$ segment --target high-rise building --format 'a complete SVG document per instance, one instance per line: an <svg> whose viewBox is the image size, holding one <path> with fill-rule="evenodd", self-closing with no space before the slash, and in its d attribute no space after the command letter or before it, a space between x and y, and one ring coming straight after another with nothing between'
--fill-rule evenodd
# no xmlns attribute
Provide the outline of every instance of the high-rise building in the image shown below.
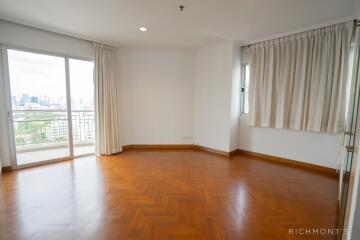
<svg viewBox="0 0 360 240"><path fill-rule="evenodd" d="M30 103L30 99L31 101L29 94L23 94L21 98L20 103L23 105L27 103Z"/></svg>
<svg viewBox="0 0 360 240"><path fill-rule="evenodd" d="M37 96L31 96L31 103L39 103L39 100Z"/></svg>

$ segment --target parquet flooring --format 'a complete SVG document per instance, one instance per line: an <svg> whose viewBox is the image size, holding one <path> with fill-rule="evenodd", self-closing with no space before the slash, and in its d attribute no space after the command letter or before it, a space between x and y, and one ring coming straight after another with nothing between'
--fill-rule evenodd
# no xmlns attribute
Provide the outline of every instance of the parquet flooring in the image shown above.
<svg viewBox="0 0 360 240"><path fill-rule="evenodd" d="M93 156L60 163L6 173L1 176L0 197L0 239L50 240L89 239L151 240L160 239L184 240L219 239L273 240L282 239L336 239L331 235L289 235L288 228L332 228L336 226L337 214L337 180L332 177L300 168L295 168L242 155L233 156L230 160L224 157L196 150L131 150L115 156L97 158Z"/></svg>

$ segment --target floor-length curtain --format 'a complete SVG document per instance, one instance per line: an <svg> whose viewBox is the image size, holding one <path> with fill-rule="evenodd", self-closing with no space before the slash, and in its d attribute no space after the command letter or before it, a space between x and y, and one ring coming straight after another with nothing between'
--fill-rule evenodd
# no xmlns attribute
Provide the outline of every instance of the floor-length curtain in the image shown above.
<svg viewBox="0 0 360 240"><path fill-rule="evenodd" d="M119 89L118 72L119 68L118 61L118 49L110 46L94 43L95 53L94 76L95 103L96 123L96 152L100 155L108 155L120 152L122 151L120 128L119 103Z"/></svg>
<svg viewBox="0 0 360 240"><path fill-rule="evenodd" d="M10 145L9 141L8 122L8 118L6 102L5 82L3 64L3 58L2 54L3 48L2 44L0 44L0 168L1 170L1 166L9 166L11 163Z"/></svg>
<svg viewBox="0 0 360 240"><path fill-rule="evenodd" d="M344 131L345 105L347 80L349 43L348 30L345 23L343 23L267 41L250 46L249 51L251 56L250 65L250 81L248 125L258 127L286 128L309 131L335 133Z"/></svg>

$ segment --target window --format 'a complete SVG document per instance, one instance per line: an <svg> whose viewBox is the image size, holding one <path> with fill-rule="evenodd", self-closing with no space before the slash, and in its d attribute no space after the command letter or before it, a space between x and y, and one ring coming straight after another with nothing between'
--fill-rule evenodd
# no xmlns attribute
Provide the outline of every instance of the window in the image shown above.
<svg viewBox="0 0 360 240"><path fill-rule="evenodd" d="M68 124L66 82L65 59L61 57L44 54L9 49L7 50L8 60L10 86L12 105L14 138L18 165L30 164L36 162L45 161L49 159L58 159L70 156Z"/></svg>
<svg viewBox="0 0 360 240"><path fill-rule="evenodd" d="M249 85L250 75L249 64L242 64L241 69L241 100L241 115L247 114L249 111Z"/></svg>
<svg viewBox="0 0 360 240"><path fill-rule="evenodd" d="M95 153L95 136L93 74L93 62L56 55L7 48L7 55L9 74L9 102L12 108L12 120L16 165L23 165L68 158Z"/></svg>

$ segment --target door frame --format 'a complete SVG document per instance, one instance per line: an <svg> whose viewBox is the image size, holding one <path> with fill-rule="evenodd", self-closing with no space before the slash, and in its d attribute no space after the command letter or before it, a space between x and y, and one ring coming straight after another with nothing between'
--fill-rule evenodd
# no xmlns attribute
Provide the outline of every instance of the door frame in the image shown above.
<svg viewBox="0 0 360 240"><path fill-rule="evenodd" d="M49 164L64 161L70 160L74 159L74 151L73 134L72 123L71 100L70 73L69 59L73 59L93 62L93 59L86 58L52 52L24 47L21 47L9 44L2 44L2 55L3 59L4 79L5 84L6 106L7 110L8 130L8 139L10 147L11 165L11 169L19 169ZM65 76L67 107L66 111L68 120L69 151L69 156L60 158L56 158L37 162L19 165L17 163L17 159L15 139L14 131L13 118L11 95L10 77L9 68L8 57L7 50L14 50L57 57L64 58L65 68ZM88 154L80 155L75 157L77 157L92 155L96 153L90 153Z"/></svg>
<svg viewBox="0 0 360 240"><path fill-rule="evenodd" d="M352 122L353 126L351 124L350 129L345 130L352 133L354 138L353 143L354 152L347 152L344 162L345 164L347 161L348 155L351 155L351 166L348 175L349 181L347 187L346 198L344 202L339 204L343 204L345 208L343 211L344 216L338 216L344 218L338 220L341 221L343 230L341 235L337 238L340 239L346 240L350 239L351 235L353 216L353 209L356 203L356 199L357 191L358 190L354 189L359 169L359 164L358 160L359 156L360 130L360 61L360 32L357 26L357 20L354 20L353 24L353 36L354 40L353 44L353 56L351 56L352 65L351 78L350 80L352 84L350 90L352 90L349 97L349 102L351 109L349 109L347 117L353 117L351 113L355 112L357 113L356 117L355 122ZM348 141L344 143L347 145L350 143ZM351 138L351 136L348 138L344 138L347 140ZM351 99L354 99L354 102L351 102ZM342 196L345 193L341 192Z"/></svg>

